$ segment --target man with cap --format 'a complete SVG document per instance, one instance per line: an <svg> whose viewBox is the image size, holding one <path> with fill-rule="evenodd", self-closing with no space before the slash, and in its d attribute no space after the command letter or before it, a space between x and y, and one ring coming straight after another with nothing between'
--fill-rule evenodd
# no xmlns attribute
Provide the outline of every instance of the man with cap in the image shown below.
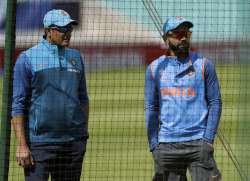
<svg viewBox="0 0 250 181"><path fill-rule="evenodd" d="M187 181L186 172L188 167L193 181L211 181L220 180L221 175L216 165L213 155L214 149L213 144L217 130L220 118L222 106L219 84L214 66L211 60L190 50L190 40L192 32L190 30L193 26L192 22L187 20L182 17L170 17L165 23L163 27L164 34L163 38L169 50L170 56L163 55L155 60L147 67L145 79L145 110L146 124L150 149L153 154L155 165L155 173L153 181Z"/></svg>
<svg viewBox="0 0 250 181"><path fill-rule="evenodd" d="M89 107L84 68L84 63L79 51L68 48L73 29L73 25L77 25L77 22L71 18L69 14L63 10L56 10L54 9L46 13L43 21L45 33L40 42L35 46L21 53L17 60L14 69L13 96L12 111L12 124L16 137L16 159L19 165L23 167L26 181L47 181L50 175L51 180L62 181L64 180L79 181L81 174L83 158L86 150L86 146L88 135L88 112Z"/></svg>

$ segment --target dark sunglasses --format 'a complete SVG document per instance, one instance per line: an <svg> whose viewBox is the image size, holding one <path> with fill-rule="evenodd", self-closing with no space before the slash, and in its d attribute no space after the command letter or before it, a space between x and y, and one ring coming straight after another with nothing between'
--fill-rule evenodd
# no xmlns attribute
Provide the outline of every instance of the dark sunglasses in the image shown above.
<svg viewBox="0 0 250 181"><path fill-rule="evenodd" d="M66 26L62 27L56 26L52 26L49 28L54 29L60 32L66 34L64 33L72 32L73 28L72 26Z"/></svg>
<svg viewBox="0 0 250 181"><path fill-rule="evenodd" d="M182 39L183 37L190 38L192 34L192 32L191 31L172 31L168 33L168 36L173 37L171 38Z"/></svg>

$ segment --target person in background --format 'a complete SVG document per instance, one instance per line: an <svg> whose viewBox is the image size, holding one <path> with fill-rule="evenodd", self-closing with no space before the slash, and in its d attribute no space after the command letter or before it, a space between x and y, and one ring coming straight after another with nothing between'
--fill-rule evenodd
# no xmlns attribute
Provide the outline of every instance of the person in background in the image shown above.
<svg viewBox="0 0 250 181"><path fill-rule="evenodd" d="M190 51L191 28L193 27L193 23L181 17L170 17L164 24L163 29L164 35L163 37L171 56L163 55L152 62L146 69L145 82L145 113L148 138L150 150L153 154L155 165L155 173L153 181L187 181L186 172L188 168L193 181L217 181L221 179L221 175L216 165L214 158L214 141L219 123L222 107L221 94L215 68L211 60L195 52Z"/></svg>
<svg viewBox="0 0 250 181"><path fill-rule="evenodd" d="M83 159L85 154L88 135L88 125L89 103L86 85L84 65L80 52L74 49L68 48L70 41L72 31L77 22L71 18L66 11L58 9L53 9L45 14L43 21L44 27L44 34L39 43L33 47L21 53L17 60L14 69L13 96L12 111L12 124L16 137L16 159L18 164L24 168L25 178L26 181L47 181L50 175L52 181L63 180L80 181Z"/></svg>

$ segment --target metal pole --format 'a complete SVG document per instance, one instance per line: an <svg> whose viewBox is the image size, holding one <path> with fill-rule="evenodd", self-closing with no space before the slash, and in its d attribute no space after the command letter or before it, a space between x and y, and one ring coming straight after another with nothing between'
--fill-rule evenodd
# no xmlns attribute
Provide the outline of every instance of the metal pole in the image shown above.
<svg viewBox="0 0 250 181"><path fill-rule="evenodd" d="M5 34L4 67L3 84L2 101L2 112L0 123L1 123L0 136L0 142L1 146L0 153L0 181L7 181L8 179L9 163L10 141L11 125L10 127L11 114L12 86L13 59L13 54L15 50L15 38L16 10L16 0L6 0L7 2L5 30Z"/></svg>

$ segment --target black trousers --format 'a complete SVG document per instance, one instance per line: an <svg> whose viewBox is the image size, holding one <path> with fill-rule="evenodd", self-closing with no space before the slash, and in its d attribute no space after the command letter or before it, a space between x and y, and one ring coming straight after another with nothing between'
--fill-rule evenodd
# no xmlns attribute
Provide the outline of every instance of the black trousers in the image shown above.
<svg viewBox="0 0 250 181"><path fill-rule="evenodd" d="M32 155L35 161L35 165L31 167L24 169L25 175L25 181L47 181L50 174L51 178L51 181L80 181L82 167L83 159L86 149L86 145L87 141L74 141L69 143L61 144L46 143L34 144L31 145L31 149Z"/></svg>
<svg viewBox="0 0 250 181"><path fill-rule="evenodd" d="M153 156L155 164L155 174L152 181L187 181L186 173L188 168L192 177L192 181L218 181L222 178L220 172L218 169L215 161L213 156L214 150L209 144L202 140L197 140L188 142L168 143L160 143L157 147L153 152Z"/></svg>

